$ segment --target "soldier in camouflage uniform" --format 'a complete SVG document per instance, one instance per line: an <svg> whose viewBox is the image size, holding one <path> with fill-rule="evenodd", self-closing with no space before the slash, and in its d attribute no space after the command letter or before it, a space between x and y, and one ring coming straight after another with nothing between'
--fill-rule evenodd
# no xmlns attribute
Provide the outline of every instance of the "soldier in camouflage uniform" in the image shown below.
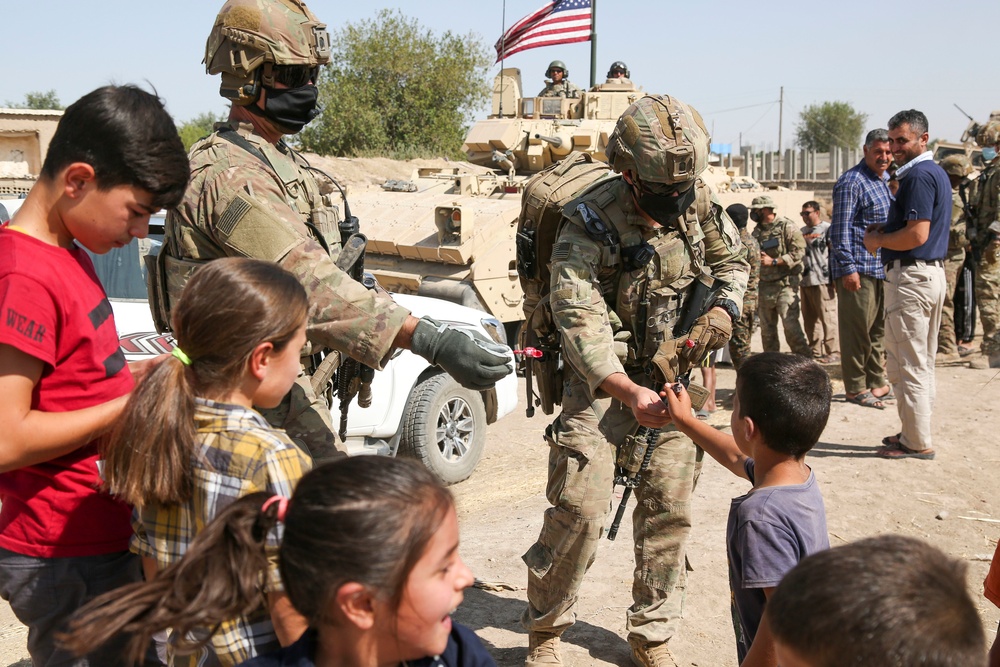
<svg viewBox="0 0 1000 667"><path fill-rule="evenodd" d="M318 114L316 80L319 66L329 62L329 37L325 27L300 0L232 0L223 6L207 41L205 63L210 74L222 73L221 94L232 102L229 121L218 124L212 134L196 143L190 151L192 178L182 203L167 214L165 244L152 275L156 297L150 302L161 328L169 323L169 303L176 300L187 278L200 264L223 256L244 256L278 262L304 284L310 298L308 335L311 351L334 350L378 370L396 347L409 348L443 367L461 383L477 389L487 388L507 372L506 349L427 319L418 320L383 293L367 289L335 264L340 253L339 212L332 198L333 180L317 171L283 142L282 135L295 133ZM326 382L311 382L305 373L279 408L265 415L320 459L336 455L336 443L325 394ZM309 356L303 356L306 370L315 370Z"/></svg>
<svg viewBox="0 0 1000 667"><path fill-rule="evenodd" d="M747 229L748 213L747 207L742 204L733 204L725 210L739 230L742 246L742 256L749 266L749 278L743 300L742 315L738 320L734 321L732 335L729 344L730 356L734 367L737 371L750 355L750 344L755 325L758 302L758 288L760 272L760 250L756 241Z"/></svg>
<svg viewBox="0 0 1000 667"><path fill-rule="evenodd" d="M955 327L954 297L960 275L963 269L968 242L966 236L967 221L960 187L972 171L972 164L968 157L963 154L947 156L940 164L948 175L952 186L952 212L948 248L944 263L946 282L946 290L939 332L937 353L939 361L955 361L959 358Z"/></svg>
<svg viewBox="0 0 1000 667"><path fill-rule="evenodd" d="M740 312L749 269L741 257L738 231L698 176L707 164L709 137L697 111L672 97L646 96L626 109L609 139L608 162L617 173L566 206L562 228L552 249L550 308L561 336L566 372L561 413L545 432L549 448L549 476L546 493L552 507L546 511L538 540L522 557L528 568L527 606L521 621L529 632L527 667L562 664L558 638L574 621L578 590L604 533L614 484L616 448L640 425L661 429L648 471L642 475L633 516L635 555L633 603L627 614L628 637L637 666L675 665L667 645L680 619L686 579L684 545L691 523L690 500L702 453L672 425L658 392L663 387L646 375L650 360L657 351L672 364L667 381L725 343ZM724 283L711 308L699 317L687 337L695 342L689 347L673 337L672 329L696 280L707 278L707 271Z"/></svg>
<svg viewBox="0 0 1000 667"><path fill-rule="evenodd" d="M975 209L976 220L975 225L966 231L974 250L979 256L975 280L976 298L983 330L981 349L982 356L973 359L970 365L976 368L1000 368L1000 242L995 224L1000 218L1000 158L997 153L1000 148L1000 121L991 121L977 133L976 141L983 149L983 159L986 164L980 175L977 202Z"/></svg>
<svg viewBox="0 0 1000 667"><path fill-rule="evenodd" d="M793 353L812 358L812 353L800 321L799 285L803 268L802 264L805 253L805 241L796 223L785 217L776 215L774 202L768 195L762 195L754 198L751 204L751 218L757 224L752 233L760 248L760 275L758 313L764 351L780 351L780 341L777 328L779 319L783 326L785 338Z"/></svg>
<svg viewBox="0 0 1000 667"><path fill-rule="evenodd" d="M538 95L538 97L553 97L578 98L580 94L580 89L569 81L568 76L568 71L562 61L556 60L551 62L545 74L548 79L545 87Z"/></svg>

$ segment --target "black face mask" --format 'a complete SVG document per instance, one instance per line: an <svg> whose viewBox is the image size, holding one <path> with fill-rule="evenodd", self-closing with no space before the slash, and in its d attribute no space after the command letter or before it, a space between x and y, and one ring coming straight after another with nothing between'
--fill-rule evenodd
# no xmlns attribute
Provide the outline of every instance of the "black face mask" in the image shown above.
<svg viewBox="0 0 1000 667"><path fill-rule="evenodd" d="M670 195L665 196L652 193L640 188L637 202L639 207L658 223L665 225L675 221L695 200L695 187L690 187L676 196Z"/></svg>
<svg viewBox="0 0 1000 667"><path fill-rule="evenodd" d="M757 222L761 221L760 220L760 216L756 211L752 211L749 215L749 217L752 221Z"/></svg>
<svg viewBox="0 0 1000 667"><path fill-rule="evenodd" d="M281 131L286 134L294 134L300 132L302 128L319 114L318 101L318 88L314 85L309 84L295 88L281 89L268 88L263 115L276 124Z"/></svg>

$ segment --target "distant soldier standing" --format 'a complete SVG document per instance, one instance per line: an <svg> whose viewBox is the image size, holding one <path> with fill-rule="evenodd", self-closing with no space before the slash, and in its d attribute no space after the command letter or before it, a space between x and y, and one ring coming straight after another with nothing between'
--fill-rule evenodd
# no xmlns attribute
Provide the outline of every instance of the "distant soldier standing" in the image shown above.
<svg viewBox="0 0 1000 667"><path fill-rule="evenodd" d="M804 225L800 230L806 245L801 283L801 306L804 330L814 358L821 363L840 363L838 335L837 308L835 286L830 278L829 259L829 223L820 219L820 204L813 200L804 203L800 212Z"/></svg>
<svg viewBox="0 0 1000 667"><path fill-rule="evenodd" d="M636 567L626 625L634 663L642 667L669 667L676 665L666 644L678 629L686 580L684 544L691 525L691 496L701 459L700 450L673 426L658 392L663 388L646 373L656 352L675 370L664 374L667 381L700 362L710 350L720 348L730 338L731 322L739 318L748 269L741 257L737 230L698 176L707 166L709 136L696 110L670 96L647 96L627 107L608 140L607 161L620 176L609 177L565 207L562 226L551 252L551 314L561 335L566 374L560 416L545 430L550 452L547 497L553 506L546 510L538 539L522 557L528 568L527 606L521 621L530 634L526 667L562 665L558 637L574 623L578 591L604 534L614 486L616 450L640 425L661 429L647 470L642 476L633 513ZM673 329L698 280L707 280L707 270L724 285L684 339L674 338Z"/></svg>
<svg viewBox="0 0 1000 667"><path fill-rule="evenodd" d="M944 158L940 164L948 176L952 189L952 200L951 223L947 253L944 262L946 289L938 340L937 354L940 361L956 361L960 358L955 328L955 307L954 298L959 278L965 262L967 239L967 221L961 188L966 179L972 171L972 164L967 156L956 154Z"/></svg>
<svg viewBox="0 0 1000 667"><path fill-rule="evenodd" d="M1000 158L997 153L1000 148L1000 121L991 121L977 133L976 141L981 146L985 165L979 180L978 202L975 208L976 224L966 232L979 259L975 278L976 288L976 298L983 330L981 349L982 356L974 358L970 365L975 368L1000 368L1000 239L1000 224L996 224L1000 218Z"/></svg>
<svg viewBox="0 0 1000 667"><path fill-rule="evenodd" d="M538 95L538 97L553 97L578 98L580 94L580 89L569 81L568 71L562 60L555 60L550 63L545 75L548 79L545 87Z"/></svg>
<svg viewBox="0 0 1000 667"><path fill-rule="evenodd" d="M785 338L793 353L812 358L812 353L800 322L799 286L802 273L802 264L805 253L805 240L795 223L786 217L776 215L774 202L770 196L762 195L752 199L750 217L757 224L752 233L760 248L760 260L761 264L758 311L760 321L763 351L780 351L780 340L777 329L779 320L782 324Z"/></svg>
<svg viewBox="0 0 1000 667"><path fill-rule="evenodd" d="M320 66L329 62L329 36L325 27L300 0L231 0L223 6L207 39L205 62L209 74L222 74L221 95L232 102L228 122L217 124L213 133L193 146L190 153L192 177L181 204L167 214L164 247L158 259L159 269L151 273L162 309L150 302L162 328L169 320L170 302L175 303L185 282L200 264L220 257L241 256L274 261L295 275L306 288L310 301L308 340L303 360L306 371L280 407L264 415L320 459L336 455L336 443L325 395L327 381L310 381L317 366L309 353L332 349L379 370L396 347L408 348L442 367L464 385L483 390L508 373L505 349L425 318L418 320L388 297L357 282L335 263L341 253L340 214L331 197L334 183L288 147L281 137L298 132L318 114L316 80Z"/></svg>
<svg viewBox="0 0 1000 667"><path fill-rule="evenodd" d="M742 316L734 321L732 335L729 344L730 355L734 367L737 371L750 355L750 343L755 326L758 302L758 289L761 263L759 246L750 232L746 230L748 219L748 210L745 205L736 203L727 207L726 212L739 230L742 244L742 256L749 266L749 278L743 301Z"/></svg>

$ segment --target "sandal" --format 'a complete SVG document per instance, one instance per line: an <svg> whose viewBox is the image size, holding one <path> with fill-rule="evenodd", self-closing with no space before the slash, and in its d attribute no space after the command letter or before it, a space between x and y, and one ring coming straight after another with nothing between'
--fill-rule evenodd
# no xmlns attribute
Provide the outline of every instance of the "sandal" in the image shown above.
<svg viewBox="0 0 1000 667"><path fill-rule="evenodd" d="M933 460L935 457L935 453L932 449L916 450L912 450L900 444L884 446L876 450L876 455L882 458L889 459L913 458L927 460Z"/></svg>
<svg viewBox="0 0 1000 667"><path fill-rule="evenodd" d="M894 435L887 436L882 439L882 445L889 447L895 447L901 445L901 432Z"/></svg>
<svg viewBox="0 0 1000 667"><path fill-rule="evenodd" d="M873 397L877 400L883 401L884 403L890 401L895 401L896 397L893 390L891 386L889 386L888 392L881 396L877 396L872 393Z"/></svg>
<svg viewBox="0 0 1000 667"><path fill-rule="evenodd" d="M869 390L858 394L852 397L845 396L846 402L853 403L860 406L883 410L885 406L884 406L882 398L875 397Z"/></svg>

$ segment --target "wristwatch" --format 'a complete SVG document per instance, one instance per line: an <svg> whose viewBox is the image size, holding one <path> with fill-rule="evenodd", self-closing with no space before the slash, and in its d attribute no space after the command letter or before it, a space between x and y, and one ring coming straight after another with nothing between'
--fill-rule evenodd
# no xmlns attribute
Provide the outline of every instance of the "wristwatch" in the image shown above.
<svg viewBox="0 0 1000 667"><path fill-rule="evenodd" d="M717 307L725 310L730 317L732 322L736 322L740 316L740 310L737 304L733 301L729 299L718 299L713 305L713 307Z"/></svg>

